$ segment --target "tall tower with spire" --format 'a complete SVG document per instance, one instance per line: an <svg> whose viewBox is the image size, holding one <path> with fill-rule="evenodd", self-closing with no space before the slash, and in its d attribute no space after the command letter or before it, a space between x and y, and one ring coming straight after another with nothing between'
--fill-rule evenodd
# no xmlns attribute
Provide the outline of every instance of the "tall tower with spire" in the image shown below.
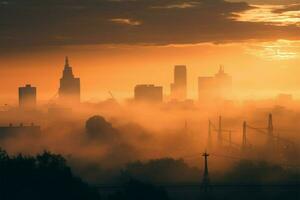
<svg viewBox="0 0 300 200"><path fill-rule="evenodd" d="M61 103L71 104L75 104L80 103L80 78L76 78L73 73L72 68L69 64L69 60L67 56L65 59L65 64L63 72L62 77L60 80L59 94L59 98Z"/></svg>

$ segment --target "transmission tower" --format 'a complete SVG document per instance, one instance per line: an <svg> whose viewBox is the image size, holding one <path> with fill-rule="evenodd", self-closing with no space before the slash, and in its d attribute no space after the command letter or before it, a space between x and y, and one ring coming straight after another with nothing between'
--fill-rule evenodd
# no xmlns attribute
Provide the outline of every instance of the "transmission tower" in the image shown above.
<svg viewBox="0 0 300 200"><path fill-rule="evenodd" d="M247 147L247 123L245 120L243 123L243 131L242 146L242 150L245 151Z"/></svg>
<svg viewBox="0 0 300 200"><path fill-rule="evenodd" d="M219 116L219 120L218 135L218 142L219 146L222 146L222 118L223 117Z"/></svg>
<svg viewBox="0 0 300 200"><path fill-rule="evenodd" d="M208 150L211 150L212 148L212 124L210 120L209 119L208 129L208 133L207 146Z"/></svg>
<svg viewBox="0 0 300 200"><path fill-rule="evenodd" d="M231 148L233 143L232 142L232 131L229 131L229 145Z"/></svg>
<svg viewBox="0 0 300 200"><path fill-rule="evenodd" d="M273 121L272 114L269 114L268 123L268 129L267 127L268 133L268 145L267 143L269 149L273 150L274 145L273 142L273 135L274 137L273 132L274 130L273 125Z"/></svg>

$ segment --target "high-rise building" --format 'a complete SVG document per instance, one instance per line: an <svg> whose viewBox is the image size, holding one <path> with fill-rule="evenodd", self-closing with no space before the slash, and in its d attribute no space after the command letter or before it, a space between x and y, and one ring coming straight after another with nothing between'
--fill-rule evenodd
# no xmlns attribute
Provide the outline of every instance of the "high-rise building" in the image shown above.
<svg viewBox="0 0 300 200"><path fill-rule="evenodd" d="M19 87L19 106L20 108L31 109L35 107L36 105L36 87L33 87L29 84L28 84L24 87Z"/></svg>
<svg viewBox="0 0 300 200"><path fill-rule="evenodd" d="M186 100L187 94L187 70L185 65L176 65L174 69L174 83L171 84L171 98L177 100L182 101Z"/></svg>
<svg viewBox="0 0 300 200"><path fill-rule="evenodd" d="M232 77L226 73L225 74L224 67L220 66L218 73L214 75L216 76L207 77L207 76L198 78L198 96L200 101L207 101L225 99L230 97L231 96L232 84Z"/></svg>
<svg viewBox="0 0 300 200"><path fill-rule="evenodd" d="M161 86L149 85L136 85L134 91L134 96L136 101L145 102L153 102L158 103L163 101L163 89Z"/></svg>
<svg viewBox="0 0 300 200"><path fill-rule="evenodd" d="M59 97L61 103L74 104L80 103L80 78L75 78L73 74L72 68L69 64L68 56L67 58L66 56L65 64L62 77L60 80Z"/></svg>
<svg viewBox="0 0 300 200"><path fill-rule="evenodd" d="M216 74L215 75L215 79L218 92L218 93L221 98L225 98L230 96L232 88L232 77L226 73L223 66L220 66L219 72Z"/></svg>

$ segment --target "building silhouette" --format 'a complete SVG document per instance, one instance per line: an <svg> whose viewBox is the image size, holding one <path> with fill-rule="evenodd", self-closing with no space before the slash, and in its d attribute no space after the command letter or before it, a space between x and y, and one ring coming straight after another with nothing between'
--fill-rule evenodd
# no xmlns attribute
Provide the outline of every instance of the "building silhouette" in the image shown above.
<svg viewBox="0 0 300 200"><path fill-rule="evenodd" d="M177 100L182 101L186 100L187 94L187 70L185 65L176 65L174 69L174 83L171 84L171 98Z"/></svg>
<svg viewBox="0 0 300 200"><path fill-rule="evenodd" d="M134 93L134 97L136 101L145 102L149 102L158 103L163 101L163 87L159 86L152 85L148 85L144 84L145 85L139 85L135 86Z"/></svg>
<svg viewBox="0 0 300 200"><path fill-rule="evenodd" d="M32 109L36 107L36 100L37 92L36 87L33 87L29 84L28 84L24 87L19 87L19 107L23 109Z"/></svg>
<svg viewBox="0 0 300 200"><path fill-rule="evenodd" d="M64 69L63 71L62 78L60 79L59 98L60 102L62 103L73 104L80 103L80 78L78 78L74 77L73 73L72 68L69 64L68 56L67 58L66 56Z"/></svg>
<svg viewBox="0 0 300 200"><path fill-rule="evenodd" d="M198 77L198 97L200 101L205 101L220 100L228 98L231 96L232 88L232 77L226 73L225 74L224 67L220 66L219 72L214 75L216 76L210 76L212 77L206 76Z"/></svg>
<svg viewBox="0 0 300 200"><path fill-rule="evenodd" d="M4 139L10 137L18 136L22 135L31 136L36 136L40 134L41 134L41 130L40 126L37 126L32 123L32 124L26 126L22 124L21 124L18 126L14 126L11 124L10 124L7 126L1 126L0 129L0 139Z"/></svg>
<svg viewBox="0 0 300 200"><path fill-rule="evenodd" d="M223 66L220 66L219 72L216 75L215 73L216 88L219 91L217 91L220 98L228 97L230 95L232 88L232 77L226 73Z"/></svg>

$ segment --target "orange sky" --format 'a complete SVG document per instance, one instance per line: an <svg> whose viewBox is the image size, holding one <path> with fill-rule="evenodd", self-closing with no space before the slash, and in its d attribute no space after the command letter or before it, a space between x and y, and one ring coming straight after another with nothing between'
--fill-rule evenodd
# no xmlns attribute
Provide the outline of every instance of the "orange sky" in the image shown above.
<svg viewBox="0 0 300 200"><path fill-rule="evenodd" d="M38 87L38 100L47 101L56 94L64 63L64 56L68 54L75 75L81 77L82 91L82 99L86 101L94 101L109 98L109 90L118 98L128 98L133 96L133 88L135 84L146 83L151 83L164 86L164 94L169 95L169 85L172 81L173 65L178 64L186 64L188 68L189 98L197 98L197 77L211 75L217 72L219 64L224 65L227 72L232 75L237 98L258 98L273 97L280 93L292 93L299 98L300 80L298 79L300 58L298 58L299 47L297 42L280 41L273 43L236 43L223 45L205 44L193 45L143 46L127 46L123 45L105 46L79 46L65 47L55 51L23 54L1 57L2 79L0 89L3 95L1 100L4 104L9 100L13 102L17 100L17 87L29 83Z"/></svg>
<svg viewBox="0 0 300 200"><path fill-rule="evenodd" d="M17 88L28 83L38 87L38 101L47 102L56 94L64 63L64 57L68 54L75 76L81 77L82 97L83 101L93 101L102 100L110 97L108 91L112 92L116 98L123 99L133 97L133 89L136 84L149 83L164 86L164 94L169 95L169 87L173 77L173 65L184 64L188 66L188 97L197 99L197 76L211 76L216 73L220 64L225 65L225 71L233 77L235 95L237 99L262 98L274 97L279 93L289 93L300 99L299 61L300 45L300 24L299 11L300 5L297 1L255 0L241 1L230 0L197 0L189 2L168 0L163 2L158 0L148 1L100 1L92 0L88 2L82 1L75 2L64 1L54 3L50 1L41 2L36 0L21 1L17 0L8 0L0 3L0 12L3 16L0 21L3 27L0 31L0 63L1 81L0 90L1 94L0 103L13 104L17 102ZM53 11L49 16L37 16L49 9ZM15 15L10 14L15 10L20 11Z"/></svg>

